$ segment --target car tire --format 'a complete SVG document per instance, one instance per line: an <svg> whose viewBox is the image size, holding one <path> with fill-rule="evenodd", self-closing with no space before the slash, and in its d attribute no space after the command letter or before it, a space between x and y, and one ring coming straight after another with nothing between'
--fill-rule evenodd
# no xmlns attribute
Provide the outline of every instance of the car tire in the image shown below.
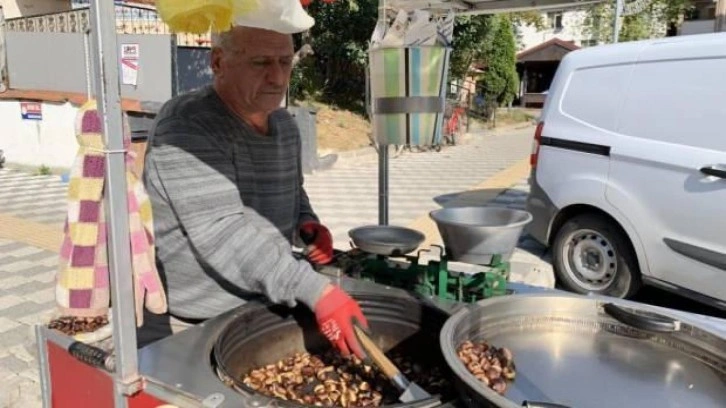
<svg viewBox="0 0 726 408"><path fill-rule="evenodd" d="M637 259L629 239L623 230L615 222L596 214L583 214L567 220L557 232L553 244L553 265L560 284L567 290L582 294L590 293L621 298L627 298L633 295L642 285Z"/></svg>

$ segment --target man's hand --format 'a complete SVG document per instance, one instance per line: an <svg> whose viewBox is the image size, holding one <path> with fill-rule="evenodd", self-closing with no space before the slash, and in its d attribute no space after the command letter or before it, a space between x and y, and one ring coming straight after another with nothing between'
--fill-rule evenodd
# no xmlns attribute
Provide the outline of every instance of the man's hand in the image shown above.
<svg viewBox="0 0 726 408"><path fill-rule="evenodd" d="M366 355L358 341L353 325L355 323L364 329L368 329L368 323L356 301L337 286L333 285L327 285L315 306L315 314L321 333L340 351L343 356L349 356L351 351L360 359L365 359Z"/></svg>
<svg viewBox="0 0 726 408"><path fill-rule="evenodd" d="M299 232L300 237L307 246L307 258L312 262L319 264L327 264L331 262L333 258L333 247L332 236L328 228L317 222L313 221L309 221L301 225Z"/></svg>

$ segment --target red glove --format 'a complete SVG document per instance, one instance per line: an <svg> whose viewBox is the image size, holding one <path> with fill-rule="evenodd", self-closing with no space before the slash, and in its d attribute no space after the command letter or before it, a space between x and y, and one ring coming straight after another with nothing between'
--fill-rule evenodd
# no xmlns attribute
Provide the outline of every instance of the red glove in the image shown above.
<svg viewBox="0 0 726 408"><path fill-rule="evenodd" d="M300 228L299 233L302 240L307 246L307 258L312 262L318 264L327 264L331 262L333 258L333 247L332 236L328 228L317 222L313 221L307 221Z"/></svg>
<svg viewBox="0 0 726 408"><path fill-rule="evenodd" d="M343 356L349 356L351 351L360 359L365 359L366 355L359 343L355 332L353 324L356 323L363 329L368 329L368 323L356 301L337 286L333 285L329 285L324 291L322 296L315 306L315 314L321 333L340 351Z"/></svg>

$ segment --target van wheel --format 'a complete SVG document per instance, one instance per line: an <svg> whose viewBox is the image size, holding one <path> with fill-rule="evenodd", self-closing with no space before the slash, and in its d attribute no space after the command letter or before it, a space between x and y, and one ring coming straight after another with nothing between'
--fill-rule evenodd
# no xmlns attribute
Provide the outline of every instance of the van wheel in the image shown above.
<svg viewBox="0 0 726 408"><path fill-rule="evenodd" d="M557 232L553 247L553 262L555 271L562 285L568 290L583 294L591 293L623 298L633 295L641 286L640 273L635 254L627 235L614 222L595 214L585 214L574 217L566 222Z"/></svg>

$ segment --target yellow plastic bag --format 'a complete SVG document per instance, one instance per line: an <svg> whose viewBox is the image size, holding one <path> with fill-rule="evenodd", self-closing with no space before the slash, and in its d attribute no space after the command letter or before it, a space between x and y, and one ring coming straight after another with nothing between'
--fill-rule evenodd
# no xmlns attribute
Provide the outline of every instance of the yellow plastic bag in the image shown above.
<svg viewBox="0 0 726 408"><path fill-rule="evenodd" d="M156 0L157 10L163 21L175 32L202 34L211 30L217 32L229 30L235 18L257 9L259 0Z"/></svg>

